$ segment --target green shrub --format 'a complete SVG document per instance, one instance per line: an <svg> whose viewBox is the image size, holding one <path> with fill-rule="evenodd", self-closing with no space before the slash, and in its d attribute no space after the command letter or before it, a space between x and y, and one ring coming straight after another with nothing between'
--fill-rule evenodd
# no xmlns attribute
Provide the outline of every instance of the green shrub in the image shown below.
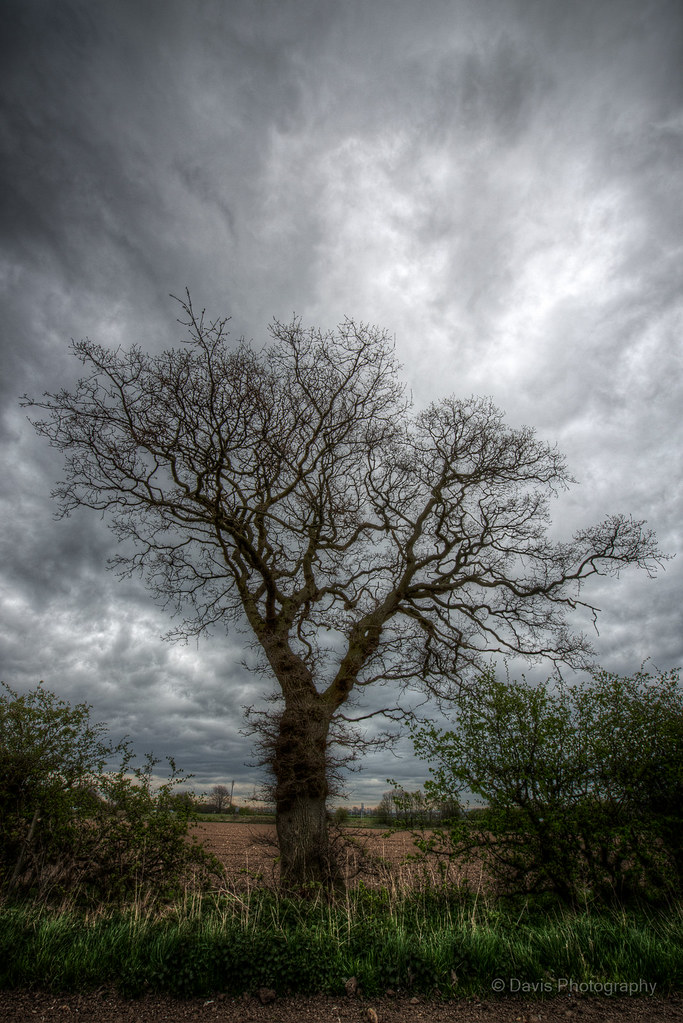
<svg viewBox="0 0 683 1023"><path fill-rule="evenodd" d="M444 733L429 725L413 732L416 754L430 763L431 780L425 786L427 798L436 800L473 793L487 805L479 812L465 814L419 841L423 852L447 859L480 856L503 893L553 893L571 905L590 899L620 903L642 899L661 901L679 897L683 880L683 693L676 671L654 677L643 671L627 679L600 670L580 683L553 690L550 681L537 687L523 682L500 682L489 672L455 698L456 725Z"/></svg>
<svg viewBox="0 0 683 1023"><path fill-rule="evenodd" d="M158 761L148 755L142 767L135 766L129 743L108 741L104 724L91 722L88 704L71 706L41 685L21 696L3 682L0 692L0 887L6 894L58 899L67 897L91 903L128 900L143 897L168 897L178 893L191 874L206 876L217 864L186 839L193 805L176 793L177 786L186 780L169 758L170 779L156 787L153 774ZM121 764L116 771L105 770L114 758Z"/></svg>

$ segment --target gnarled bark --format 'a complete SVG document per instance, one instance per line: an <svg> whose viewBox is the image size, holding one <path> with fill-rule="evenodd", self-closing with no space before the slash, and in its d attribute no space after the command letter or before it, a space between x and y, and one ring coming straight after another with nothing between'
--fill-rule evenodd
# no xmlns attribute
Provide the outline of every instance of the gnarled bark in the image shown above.
<svg viewBox="0 0 683 1023"><path fill-rule="evenodd" d="M326 802L329 791L327 768L327 756L330 715L322 699L309 694L307 698L291 699L280 716L271 765L275 776L276 819L282 881L286 886L319 883L327 886L337 884L338 872L329 848Z"/></svg>

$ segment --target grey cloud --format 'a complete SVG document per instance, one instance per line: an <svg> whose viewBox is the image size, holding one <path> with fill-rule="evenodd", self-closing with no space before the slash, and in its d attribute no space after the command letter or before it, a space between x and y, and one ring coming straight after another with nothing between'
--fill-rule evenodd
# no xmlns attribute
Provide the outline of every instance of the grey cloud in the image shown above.
<svg viewBox="0 0 683 1023"><path fill-rule="evenodd" d="M61 469L57 456L34 437L17 405L18 396L71 385L80 370L68 352L71 336L160 350L183 336L169 294L187 286L210 314L231 314L233 335L265 339L268 320L296 312L326 328L350 314L395 332L405 378L420 405L449 392L491 394L516 423L527 422L563 448L582 485L558 500L553 533L559 536L617 509L650 519L671 552L680 549L681 447L680 249L683 225L680 166L683 137L683 12L674 0L559 3L554 0L395 2L268 0L192 5L176 0L93 5L85 0L13 0L4 6L0 132L2 148L2 366L3 514L1 659L4 677L25 686L44 676L64 695L91 699L98 715L158 753L172 752L207 785L232 775L247 788L253 783L240 709L264 688L242 669L244 636L214 636L191 648L174 648L158 639L170 626L137 579L120 583L104 569L115 542L96 515L54 522L48 494ZM681 571L678 559L655 582L633 575L596 591L605 610L596 646L605 666L629 671L649 654L664 667L681 660ZM425 773L402 746L401 761L375 755L349 785L368 802L391 774L410 785Z"/></svg>

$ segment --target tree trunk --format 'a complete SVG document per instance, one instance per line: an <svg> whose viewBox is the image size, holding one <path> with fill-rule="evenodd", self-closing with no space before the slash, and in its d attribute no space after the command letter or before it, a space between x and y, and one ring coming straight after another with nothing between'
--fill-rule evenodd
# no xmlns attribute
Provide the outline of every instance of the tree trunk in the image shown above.
<svg viewBox="0 0 683 1023"><path fill-rule="evenodd" d="M327 822L326 802L329 790L327 776L327 747L330 713L323 701L308 694L305 698L289 700L280 719L272 766L275 774L276 823L280 858L281 880L285 887L299 887L312 883L329 887L338 885L339 877L330 849Z"/></svg>

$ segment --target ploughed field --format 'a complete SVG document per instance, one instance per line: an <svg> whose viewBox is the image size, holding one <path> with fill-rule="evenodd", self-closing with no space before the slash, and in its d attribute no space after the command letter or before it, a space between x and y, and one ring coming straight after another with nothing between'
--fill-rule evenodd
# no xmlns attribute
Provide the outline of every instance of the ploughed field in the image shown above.
<svg viewBox="0 0 683 1023"><path fill-rule="evenodd" d="M425 872L436 881L437 871L435 863L423 865L411 861L407 858L416 851L410 831L388 834L380 830L357 827L346 827L338 830L333 829L333 840L337 845L337 856L350 883L360 879L367 885L375 885L391 889L408 887ZM272 883L278 879L276 834L274 824L241 822L204 822L193 826L192 835L225 866L228 876L234 884L249 886ZM451 881L467 879L476 887L482 883L482 870L475 863L451 869Z"/></svg>

